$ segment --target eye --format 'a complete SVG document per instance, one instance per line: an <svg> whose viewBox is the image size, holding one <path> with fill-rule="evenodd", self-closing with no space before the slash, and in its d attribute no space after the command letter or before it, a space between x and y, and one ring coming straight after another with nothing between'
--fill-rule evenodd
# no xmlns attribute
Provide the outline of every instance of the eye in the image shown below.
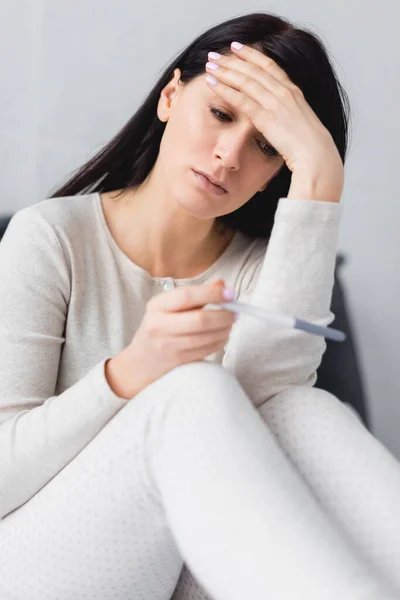
<svg viewBox="0 0 400 600"><path fill-rule="evenodd" d="M225 121L232 121L232 119L228 115L217 109L213 108L210 108L211 112L215 115L218 120Z"/></svg>
<svg viewBox="0 0 400 600"><path fill-rule="evenodd" d="M263 153L272 158L277 157L278 153L272 146L264 142L260 141L259 143L259 147ZM210 107L210 111L214 116L217 120L224 122L231 122L232 118L228 115L218 109Z"/></svg>
<svg viewBox="0 0 400 600"><path fill-rule="evenodd" d="M272 146L267 143L260 141L260 147L263 146L264 146L265 150L262 149L263 152L272 158L275 157L277 157L279 154Z"/></svg>

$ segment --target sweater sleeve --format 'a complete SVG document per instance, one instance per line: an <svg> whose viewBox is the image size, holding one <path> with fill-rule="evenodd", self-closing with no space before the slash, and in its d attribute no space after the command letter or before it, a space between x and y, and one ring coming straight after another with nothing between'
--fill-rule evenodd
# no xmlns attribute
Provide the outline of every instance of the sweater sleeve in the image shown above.
<svg viewBox="0 0 400 600"><path fill-rule="evenodd" d="M342 204L311 200L298 200L281 198L278 204L273 227L265 254L256 265L248 286L238 297L239 301L248 302L275 312L309 320L317 324L328 326L335 318L330 309L334 280L335 263L342 210ZM316 372L326 348L325 338L272 322L266 322L241 314L231 334L222 361L223 366L232 371L256 407L260 407L267 401L282 390L292 386L303 385L313 386L316 381Z"/></svg>
<svg viewBox="0 0 400 600"><path fill-rule="evenodd" d="M57 237L48 222L37 212L28 207L17 212L11 220L0 245L0 518L24 504L77 455L127 401L114 394L106 381L104 369L106 358L94 366L84 377L62 393L56 396L55 392L70 292L70 276L68 265Z"/></svg>

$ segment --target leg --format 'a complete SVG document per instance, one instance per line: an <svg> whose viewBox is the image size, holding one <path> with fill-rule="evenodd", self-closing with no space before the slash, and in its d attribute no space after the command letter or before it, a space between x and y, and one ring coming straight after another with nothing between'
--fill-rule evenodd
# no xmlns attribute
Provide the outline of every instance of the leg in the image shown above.
<svg viewBox="0 0 400 600"><path fill-rule="evenodd" d="M198 362L175 369L143 390L116 415L80 454L35 496L0 522L0 598L16 600L66 600L71 598L164 599L170 598L182 566L182 557L208 592L217 600L262 599L273 597L278 599L341 600L392 599L396 597L378 581L334 528L236 380L220 365Z"/></svg>
<svg viewBox="0 0 400 600"><path fill-rule="evenodd" d="M373 573L359 558L352 545L345 540L331 523L297 471L285 457L277 442L235 378L219 365L199 362L180 367L158 381L159 392L154 397L174 397L174 401L158 404L149 429L147 470L148 478L154 485L181 554L195 577L213 598L222 600L279 598L319 599L396 598L376 581Z"/></svg>
<svg viewBox="0 0 400 600"><path fill-rule="evenodd" d="M330 516L375 569L379 570L400 593L400 464L380 442L374 438L354 414L332 394L316 388L300 387L283 391L259 409L265 421L274 434L285 453L297 468Z"/></svg>
<svg viewBox="0 0 400 600"><path fill-rule="evenodd" d="M163 511L146 495L142 456L146 427L152 403L139 398L128 402L85 448L55 477L30 500L0 521L0 600L169 600L177 582L183 563L166 522Z"/></svg>

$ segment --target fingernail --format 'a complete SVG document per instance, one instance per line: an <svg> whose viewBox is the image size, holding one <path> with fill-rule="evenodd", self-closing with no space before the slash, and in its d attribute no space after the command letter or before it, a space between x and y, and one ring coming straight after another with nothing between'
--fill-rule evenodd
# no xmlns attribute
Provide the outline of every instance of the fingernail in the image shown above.
<svg viewBox="0 0 400 600"><path fill-rule="evenodd" d="M244 45L240 43L235 41L236 42L232 42L231 47L237 50L240 50L243 46Z"/></svg>
<svg viewBox="0 0 400 600"><path fill-rule="evenodd" d="M209 52L207 56L213 60L219 60L221 58L221 54L214 52Z"/></svg>
<svg viewBox="0 0 400 600"><path fill-rule="evenodd" d="M206 78L207 82L208 82L213 85L216 85L218 82L218 80L212 76L210 75L209 74Z"/></svg>
<svg viewBox="0 0 400 600"><path fill-rule="evenodd" d="M234 288L230 288L228 287L223 289L223 296L225 300L235 300L236 294L236 292Z"/></svg>
<svg viewBox="0 0 400 600"><path fill-rule="evenodd" d="M214 70L219 68L218 64L216 64L212 62L207 62L206 65L207 68L210 69Z"/></svg>

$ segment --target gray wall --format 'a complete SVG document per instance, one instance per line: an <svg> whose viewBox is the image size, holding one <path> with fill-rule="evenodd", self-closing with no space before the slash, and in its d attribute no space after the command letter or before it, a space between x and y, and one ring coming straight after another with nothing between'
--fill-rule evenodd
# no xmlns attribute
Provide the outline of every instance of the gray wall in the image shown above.
<svg viewBox="0 0 400 600"><path fill-rule="evenodd" d="M339 74L349 93L353 108L352 146L347 166L340 248L350 259L343 272L367 390L374 434L400 458L400 383L398 305L400 293L400 241L397 233L400 222L400 207L398 173L400 128L398 112L400 89L400 45L398 33L398 0L376 1L304 0L300 3L294 0L254 4L233 0L209 1L188 5L182 1L136 3L131 0L57 0L0 0L0 145L1 173L0 214L11 212L45 198L75 169L107 142L132 114L163 68L195 35L223 19L257 10L270 10L312 29L322 36L333 56Z"/></svg>

